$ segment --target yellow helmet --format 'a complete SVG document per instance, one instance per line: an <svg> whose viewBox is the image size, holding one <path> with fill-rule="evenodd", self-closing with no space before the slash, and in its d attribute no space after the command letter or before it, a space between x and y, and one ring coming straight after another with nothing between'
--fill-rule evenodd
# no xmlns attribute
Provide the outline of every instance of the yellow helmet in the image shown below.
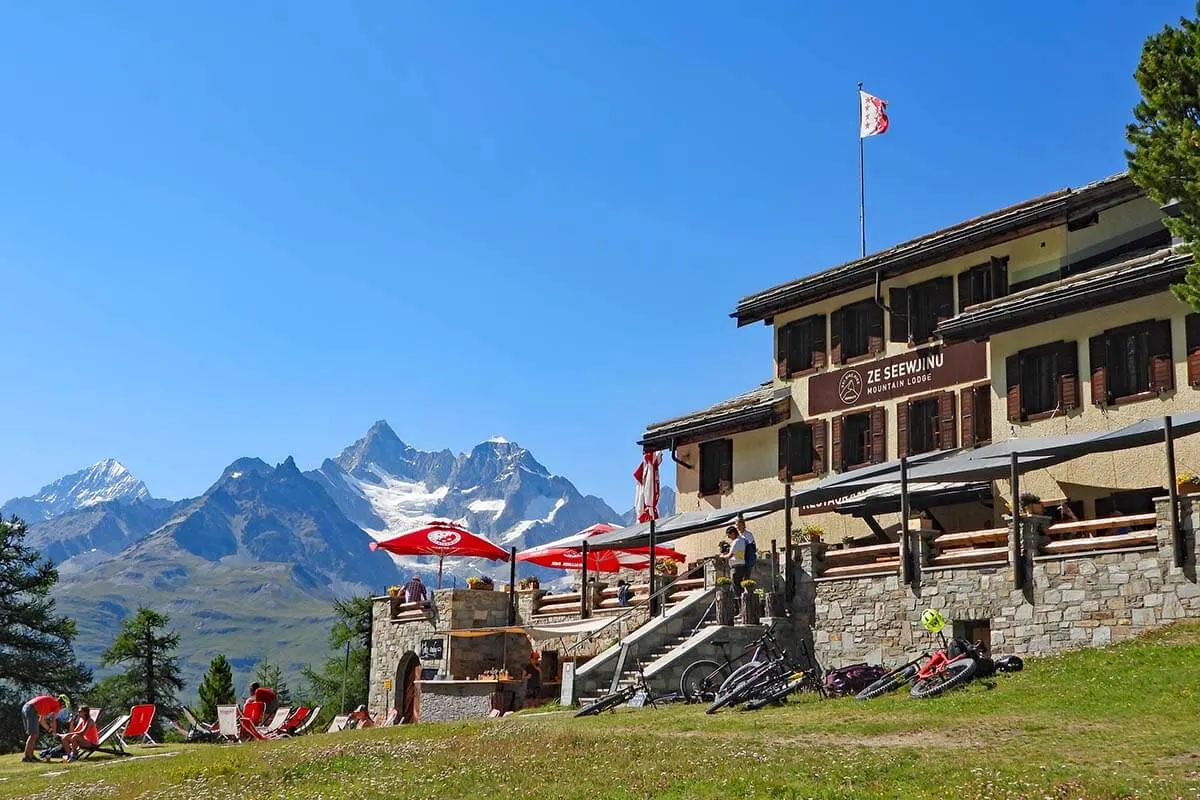
<svg viewBox="0 0 1200 800"><path fill-rule="evenodd" d="M936 609L930 608L924 611L921 617L921 623L924 628L932 633L938 633L946 626L946 620L942 614Z"/></svg>

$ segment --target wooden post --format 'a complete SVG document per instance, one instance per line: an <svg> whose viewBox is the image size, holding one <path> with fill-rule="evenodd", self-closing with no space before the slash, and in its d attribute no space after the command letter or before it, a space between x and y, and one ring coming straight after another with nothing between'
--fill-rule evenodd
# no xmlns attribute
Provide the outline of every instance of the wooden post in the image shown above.
<svg viewBox="0 0 1200 800"><path fill-rule="evenodd" d="M516 596L516 590L517 558L516 560L517 549L515 546L510 548L510 571L509 594L509 620L508 624L511 626L516 624L517 609Z"/></svg>
<svg viewBox="0 0 1200 800"><path fill-rule="evenodd" d="M1179 509L1174 441L1172 417L1168 414L1164 419L1164 437L1167 466L1167 475L1169 506L1169 513L1174 561L1176 567L1183 567L1185 562L1185 555L1179 521Z"/></svg>
<svg viewBox="0 0 1200 800"><path fill-rule="evenodd" d="M901 573L901 582L906 585L913 583L909 551L910 545L909 516L910 512L908 486L908 471L907 458L903 456L900 460L901 519L899 550Z"/></svg>
<svg viewBox="0 0 1200 800"><path fill-rule="evenodd" d="M793 531L791 511L792 501L791 486L788 482L784 487L785 539L784 566L784 591L785 597L789 602L793 599L795 591L792 559Z"/></svg>
<svg viewBox="0 0 1200 800"><path fill-rule="evenodd" d="M655 593L656 579L655 580L656 556L655 552L656 546L656 521L652 517L649 522L649 544L650 564L648 581L649 597L648 615L652 617L655 615L658 605L658 601L655 597Z"/></svg>
<svg viewBox="0 0 1200 800"><path fill-rule="evenodd" d="M1019 475L1019 455L1013 451L1010 455L1010 478L1012 501L1012 527L1010 533L1008 547L1008 556L1010 564L1010 573L1013 586L1018 588L1023 585L1022 565L1020 559L1021 525L1021 513Z"/></svg>
<svg viewBox="0 0 1200 800"><path fill-rule="evenodd" d="M588 543L585 539L581 546L582 556L581 579L581 618L585 619L590 617L589 598L590 593L587 585L588 575L588 568L589 548Z"/></svg>

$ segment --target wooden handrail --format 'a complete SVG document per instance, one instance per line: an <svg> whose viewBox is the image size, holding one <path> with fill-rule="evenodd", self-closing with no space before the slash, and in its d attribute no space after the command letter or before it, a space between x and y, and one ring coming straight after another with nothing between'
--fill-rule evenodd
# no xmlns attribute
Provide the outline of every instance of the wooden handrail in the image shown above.
<svg viewBox="0 0 1200 800"><path fill-rule="evenodd" d="M1047 554L1053 554L1079 552L1093 550L1101 550L1150 545L1157 545L1157 530L1144 530L1122 534L1069 539L1047 542L1042 549Z"/></svg>
<svg viewBox="0 0 1200 800"><path fill-rule="evenodd" d="M984 544L994 542L1006 541L1010 532L1008 528L994 528L974 531L949 533L937 535L930 540L933 545L942 548L954 547L964 545Z"/></svg>
<svg viewBox="0 0 1200 800"><path fill-rule="evenodd" d="M817 577L854 577L862 575L895 571L899 570L900 560L896 558L851 565L828 567Z"/></svg>
<svg viewBox="0 0 1200 800"><path fill-rule="evenodd" d="M1156 525L1158 516L1154 513L1141 514L1070 522L1061 522L1050 526L1047 530L1049 534L1061 534L1092 531L1120 527L1130 527L1146 525Z"/></svg>
<svg viewBox="0 0 1200 800"><path fill-rule="evenodd" d="M980 561L1008 561L1008 546L979 548L962 548L946 551L933 557L932 565L964 564Z"/></svg>

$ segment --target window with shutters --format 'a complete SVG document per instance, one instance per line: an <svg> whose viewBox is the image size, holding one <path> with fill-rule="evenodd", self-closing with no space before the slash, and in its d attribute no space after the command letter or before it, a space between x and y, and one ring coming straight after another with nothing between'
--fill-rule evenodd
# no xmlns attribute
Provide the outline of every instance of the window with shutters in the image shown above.
<svg viewBox="0 0 1200 800"><path fill-rule="evenodd" d="M961 446L966 447L974 447L989 443L991 439L991 384L982 384L961 389Z"/></svg>
<svg viewBox="0 0 1200 800"><path fill-rule="evenodd" d="M907 455L914 455L934 450L939 448L939 403L938 398L933 397L926 399L909 401L908 406L908 423L907 428L908 440Z"/></svg>
<svg viewBox="0 0 1200 800"><path fill-rule="evenodd" d="M821 420L811 422L791 424L779 430L779 480L787 481L814 476L825 472L825 440L826 422Z"/></svg>
<svg viewBox="0 0 1200 800"><path fill-rule="evenodd" d="M1186 336L1188 381L1190 386L1200 386L1200 314L1190 312L1185 319L1185 330Z"/></svg>
<svg viewBox="0 0 1200 800"><path fill-rule="evenodd" d="M825 315L815 315L788 324L780 329L777 355L778 375L782 380L824 366L826 354Z"/></svg>
<svg viewBox="0 0 1200 800"><path fill-rule="evenodd" d="M733 489L733 451L731 438L703 442L700 446L700 469L699 492L702 496L728 493Z"/></svg>
<svg viewBox="0 0 1200 800"><path fill-rule="evenodd" d="M949 276L937 278L909 287L903 292L907 313L907 338L910 343L923 343L931 340L934 336L934 331L940 322L954 316L953 278ZM893 313L897 314L899 310L893 309Z"/></svg>
<svg viewBox="0 0 1200 800"><path fill-rule="evenodd" d="M850 359L883 352L883 318L882 309L871 300L865 300L840 308L831 315L830 345L831 357L836 363L843 363Z"/></svg>
<svg viewBox="0 0 1200 800"><path fill-rule="evenodd" d="M1079 407L1078 390L1077 344L1073 341L1061 341L1023 350L1007 358L1007 406L1010 421L1019 421L1045 415L1068 412Z"/></svg>
<svg viewBox="0 0 1200 800"><path fill-rule="evenodd" d="M843 469L850 469L867 464L872 462L871 454L872 450L871 443L871 411L847 415L842 418L843 434L842 442L843 454Z"/></svg>
<svg viewBox="0 0 1200 800"><path fill-rule="evenodd" d="M1172 359L1170 320L1150 320L1109 330L1089 341L1091 361L1092 399L1095 405L1107 405L1138 399L1151 397L1174 388L1174 367Z"/></svg>
<svg viewBox="0 0 1200 800"><path fill-rule="evenodd" d="M1003 258L993 258L988 262L971 268L958 275L958 298L959 312L969 306L988 301L1007 294L1007 257Z"/></svg>

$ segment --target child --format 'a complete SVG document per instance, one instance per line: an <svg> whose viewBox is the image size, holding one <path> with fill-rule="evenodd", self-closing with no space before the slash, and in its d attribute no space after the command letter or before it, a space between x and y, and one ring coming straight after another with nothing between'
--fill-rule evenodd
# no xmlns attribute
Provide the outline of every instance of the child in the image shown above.
<svg viewBox="0 0 1200 800"><path fill-rule="evenodd" d="M71 761L75 761L84 750L89 750L99 745L99 733L94 721L92 720L89 707L85 705L79 708L75 723L67 734L62 739L63 750Z"/></svg>

